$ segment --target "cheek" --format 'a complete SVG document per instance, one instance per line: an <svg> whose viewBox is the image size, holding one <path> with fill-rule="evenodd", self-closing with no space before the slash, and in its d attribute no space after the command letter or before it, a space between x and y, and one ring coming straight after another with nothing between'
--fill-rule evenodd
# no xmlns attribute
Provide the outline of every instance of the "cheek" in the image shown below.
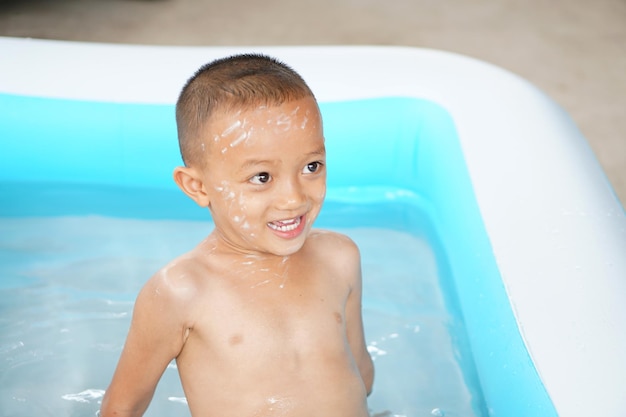
<svg viewBox="0 0 626 417"><path fill-rule="evenodd" d="M326 183L324 182L325 183L321 185L319 195L319 199L324 200L326 195Z"/></svg>
<svg viewBox="0 0 626 417"><path fill-rule="evenodd" d="M312 211L313 216L310 216L307 220L307 224L308 222L310 226L314 223L318 216L322 207L325 198L326 192L326 187L325 182L317 185L310 190L310 200L313 204Z"/></svg>
<svg viewBox="0 0 626 417"><path fill-rule="evenodd" d="M250 228L249 218L250 216L249 210L248 199L243 193L237 193L229 207L229 215L231 216L233 223L237 224L240 228L245 230Z"/></svg>
<svg viewBox="0 0 626 417"><path fill-rule="evenodd" d="M229 212L233 222L241 230L243 234L250 235L265 225L263 216L265 205L262 198L258 196L252 196L246 193L237 193L230 207Z"/></svg>
<svg viewBox="0 0 626 417"><path fill-rule="evenodd" d="M321 204L325 198L326 192L326 184L325 179L315 186L311 193L312 198L316 201L316 202Z"/></svg>
<svg viewBox="0 0 626 417"><path fill-rule="evenodd" d="M211 210L214 216L221 218L225 221L236 224L240 224L245 220L246 200L229 181L221 181L213 187L215 191L211 198Z"/></svg>

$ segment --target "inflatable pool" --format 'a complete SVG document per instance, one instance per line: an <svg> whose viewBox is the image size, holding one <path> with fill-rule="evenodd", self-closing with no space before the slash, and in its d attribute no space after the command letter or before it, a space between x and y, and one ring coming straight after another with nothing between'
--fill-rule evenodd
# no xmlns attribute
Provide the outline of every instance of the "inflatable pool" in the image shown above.
<svg viewBox="0 0 626 417"><path fill-rule="evenodd" d="M371 400L373 415L414 416L429 414L437 416L623 416L626 409L626 331L626 216L587 144L566 113L529 83L499 68L466 57L433 50L387 47L148 47L0 38L0 211L1 369L0 408L12 415L69 415L78 409L51 405L60 399L95 412L126 334L111 330L105 318L127 317L136 286L113 274L118 271L146 280L150 271L121 269L123 262L102 262L95 270L86 266L96 255L77 256L89 244L95 252L112 254L109 243L129 238L130 229L155 244L154 223L132 223L132 219L161 222L160 227L181 240L209 218L177 191L170 175L179 162L172 106L184 81L204 62L237 52L259 51L281 58L304 76L322 105L329 158L328 198L320 221L323 227L346 229L357 235L367 228L362 260L379 257L382 264L364 270L364 279L382 279L364 294L364 310L385 309L370 322L396 311L409 317L393 328L396 318L366 329L368 345L380 371ZM431 311L423 306L440 297L447 313L442 323L441 339L421 340ZM48 290L43 281L60 256L72 258L72 272L57 270L61 285ZM69 387L57 396L54 383L47 382L49 356ZM412 279L433 268L437 289L412 289ZM408 261L409 280L405 289L392 279L394 268L392 264ZM382 363L396 339L410 340L390 366ZM416 253L419 241L427 243L431 265ZM439 393L455 390L462 393L452 399L429 392L440 384ZM430 360L425 354L448 349L445 360ZM79 317L65 307L69 301L82 305ZM166 394L168 403L185 403L181 394ZM100 230L89 242L81 237L85 229ZM83 326L80 338L68 338L79 324ZM62 326L46 320L61 316ZM61 235L72 236L65 242L53 240ZM150 254L166 249L150 245ZM395 287L389 299L381 296Z"/></svg>

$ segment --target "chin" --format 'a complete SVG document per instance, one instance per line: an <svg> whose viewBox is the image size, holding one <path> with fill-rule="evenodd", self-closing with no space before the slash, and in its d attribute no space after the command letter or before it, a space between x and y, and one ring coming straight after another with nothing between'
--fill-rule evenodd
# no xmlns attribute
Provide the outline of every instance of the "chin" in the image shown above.
<svg viewBox="0 0 626 417"><path fill-rule="evenodd" d="M269 253L271 253L277 256L289 256L294 254L300 251L304 245L306 238L303 237L289 241L285 242L281 242L282 244L273 245L267 248Z"/></svg>
<svg viewBox="0 0 626 417"><path fill-rule="evenodd" d="M290 256L300 251L305 244L311 229L310 224L307 224L302 232L296 237L290 239L286 239L274 236L270 237L270 241L267 241L266 252L278 256Z"/></svg>
<svg viewBox="0 0 626 417"><path fill-rule="evenodd" d="M270 250L270 254L271 253L277 256L289 256L294 254L300 251L303 245L304 244L299 244L301 245L296 245L286 248L277 248L273 250Z"/></svg>

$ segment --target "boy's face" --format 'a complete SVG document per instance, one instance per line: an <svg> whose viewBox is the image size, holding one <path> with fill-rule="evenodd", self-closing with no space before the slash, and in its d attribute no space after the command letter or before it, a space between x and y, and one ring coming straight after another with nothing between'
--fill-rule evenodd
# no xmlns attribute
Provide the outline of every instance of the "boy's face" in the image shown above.
<svg viewBox="0 0 626 417"><path fill-rule="evenodd" d="M209 199L209 206L219 235L232 249L246 253L269 253L282 256L290 255L301 248L322 206L326 189L326 161L322 123L317 104L313 98L309 97L270 107L263 106L247 111L220 113L211 119L204 145L204 167L202 176Z"/></svg>

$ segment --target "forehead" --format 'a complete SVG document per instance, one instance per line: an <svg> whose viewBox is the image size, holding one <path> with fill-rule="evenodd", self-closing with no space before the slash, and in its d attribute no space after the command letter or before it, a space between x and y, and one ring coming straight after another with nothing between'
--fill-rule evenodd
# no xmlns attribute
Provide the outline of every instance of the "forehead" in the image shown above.
<svg viewBox="0 0 626 417"><path fill-rule="evenodd" d="M264 127L281 126L285 129L290 127L289 122L305 119L313 121L320 118L319 110L316 101L311 97L307 97L297 100L289 101L278 104L264 104L254 105L237 109L231 109L218 111L214 114L209 123L211 130L217 131L221 129L221 133L229 134L228 128L235 129L253 125L258 128Z"/></svg>
<svg viewBox="0 0 626 417"><path fill-rule="evenodd" d="M310 152L312 148L319 149L324 147L324 138L321 118L317 104L314 98L308 97L271 106L261 105L244 109L219 112L215 114L206 131L205 142L208 142L205 157L211 159L212 165L220 161L227 164L238 164L241 158L272 159L277 158L281 159L294 157Z"/></svg>

